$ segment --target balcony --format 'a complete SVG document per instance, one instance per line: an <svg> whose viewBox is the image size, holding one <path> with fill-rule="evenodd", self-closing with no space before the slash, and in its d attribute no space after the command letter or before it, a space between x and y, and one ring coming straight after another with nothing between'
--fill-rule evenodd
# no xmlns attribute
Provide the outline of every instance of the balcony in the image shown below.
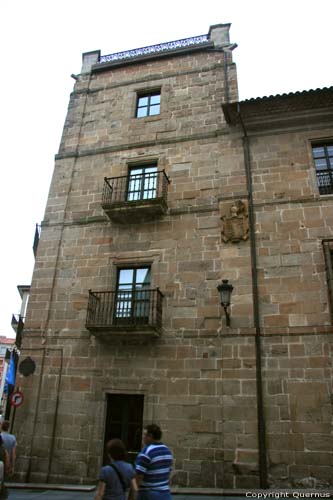
<svg viewBox="0 0 333 500"><path fill-rule="evenodd" d="M33 249L34 257L36 258L38 246L40 238L41 229L41 225L37 224L36 223L34 238L33 245Z"/></svg>
<svg viewBox="0 0 333 500"><path fill-rule="evenodd" d="M159 337L162 325L162 300L163 296L159 289L149 289L141 288L136 290L125 290L93 292L89 289L89 297L86 324L86 328L93 333L97 337L105 340L114 336L126 339L131 338L144 338Z"/></svg>
<svg viewBox="0 0 333 500"><path fill-rule="evenodd" d="M12 314L11 325L15 333L17 332L20 319L18 315L14 314Z"/></svg>
<svg viewBox="0 0 333 500"><path fill-rule="evenodd" d="M169 180L164 170L160 171L148 171L148 169L136 169L135 172L140 171L140 173L130 173L130 175L110 178L105 177L102 198L102 207L109 218L113 221L119 223L136 223L153 219L166 213L168 208L167 203L167 196Z"/></svg>
<svg viewBox="0 0 333 500"><path fill-rule="evenodd" d="M15 345L19 348L21 347L23 330L24 330L24 318L20 315L13 314L12 317L11 321L11 325L16 334Z"/></svg>
<svg viewBox="0 0 333 500"><path fill-rule="evenodd" d="M321 195L333 194L333 169L328 169L330 170L317 170L317 180L319 191Z"/></svg>

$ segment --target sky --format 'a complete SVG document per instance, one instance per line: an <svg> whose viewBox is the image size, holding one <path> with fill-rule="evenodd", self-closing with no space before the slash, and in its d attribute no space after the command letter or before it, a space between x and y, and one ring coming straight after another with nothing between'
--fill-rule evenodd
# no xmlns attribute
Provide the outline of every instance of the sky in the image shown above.
<svg viewBox="0 0 333 500"><path fill-rule="evenodd" d="M20 312L21 299L16 286L30 284L34 265L32 247L35 224L42 222L54 165L54 156L58 150L69 99L74 83L70 75L80 73L82 53L100 49L102 55L208 33L210 25L231 22L230 41L239 45L232 54L237 67L240 99L333 86L332 43L333 0L201 0L170 0L161 2L150 0L133 1L99 0L60 0L56 2L44 0L2 0L0 7L0 22L1 72L0 85L1 107L1 131L0 136L2 181L0 185L0 207L2 234L0 252L0 335L15 336L11 326L11 314Z"/></svg>

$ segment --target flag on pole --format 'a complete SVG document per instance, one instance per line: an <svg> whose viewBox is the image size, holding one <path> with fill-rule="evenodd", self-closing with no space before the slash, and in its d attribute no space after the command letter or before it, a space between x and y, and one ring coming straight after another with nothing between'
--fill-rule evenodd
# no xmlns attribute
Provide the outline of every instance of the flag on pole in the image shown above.
<svg viewBox="0 0 333 500"><path fill-rule="evenodd" d="M11 356L7 372L5 382L9 385L15 385L15 368L14 357L14 353L12 353Z"/></svg>

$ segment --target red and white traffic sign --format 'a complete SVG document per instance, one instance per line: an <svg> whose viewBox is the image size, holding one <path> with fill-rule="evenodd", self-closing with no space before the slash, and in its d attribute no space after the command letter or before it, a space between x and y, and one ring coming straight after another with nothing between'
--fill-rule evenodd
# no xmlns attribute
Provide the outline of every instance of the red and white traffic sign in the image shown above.
<svg viewBox="0 0 333 500"><path fill-rule="evenodd" d="M23 402L24 398L23 393L19 391L16 391L11 395L10 400L12 406L16 407L20 406Z"/></svg>

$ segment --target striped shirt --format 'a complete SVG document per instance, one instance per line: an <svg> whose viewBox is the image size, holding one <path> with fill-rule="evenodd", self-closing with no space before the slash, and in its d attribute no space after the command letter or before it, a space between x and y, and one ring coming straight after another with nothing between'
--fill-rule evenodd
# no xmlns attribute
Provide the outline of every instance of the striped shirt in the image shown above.
<svg viewBox="0 0 333 500"><path fill-rule="evenodd" d="M169 480L172 467L172 454L168 447L161 443L152 443L143 448L137 457L135 464L135 469L137 473L144 476L140 485L140 489L146 489L160 491L170 491Z"/></svg>

